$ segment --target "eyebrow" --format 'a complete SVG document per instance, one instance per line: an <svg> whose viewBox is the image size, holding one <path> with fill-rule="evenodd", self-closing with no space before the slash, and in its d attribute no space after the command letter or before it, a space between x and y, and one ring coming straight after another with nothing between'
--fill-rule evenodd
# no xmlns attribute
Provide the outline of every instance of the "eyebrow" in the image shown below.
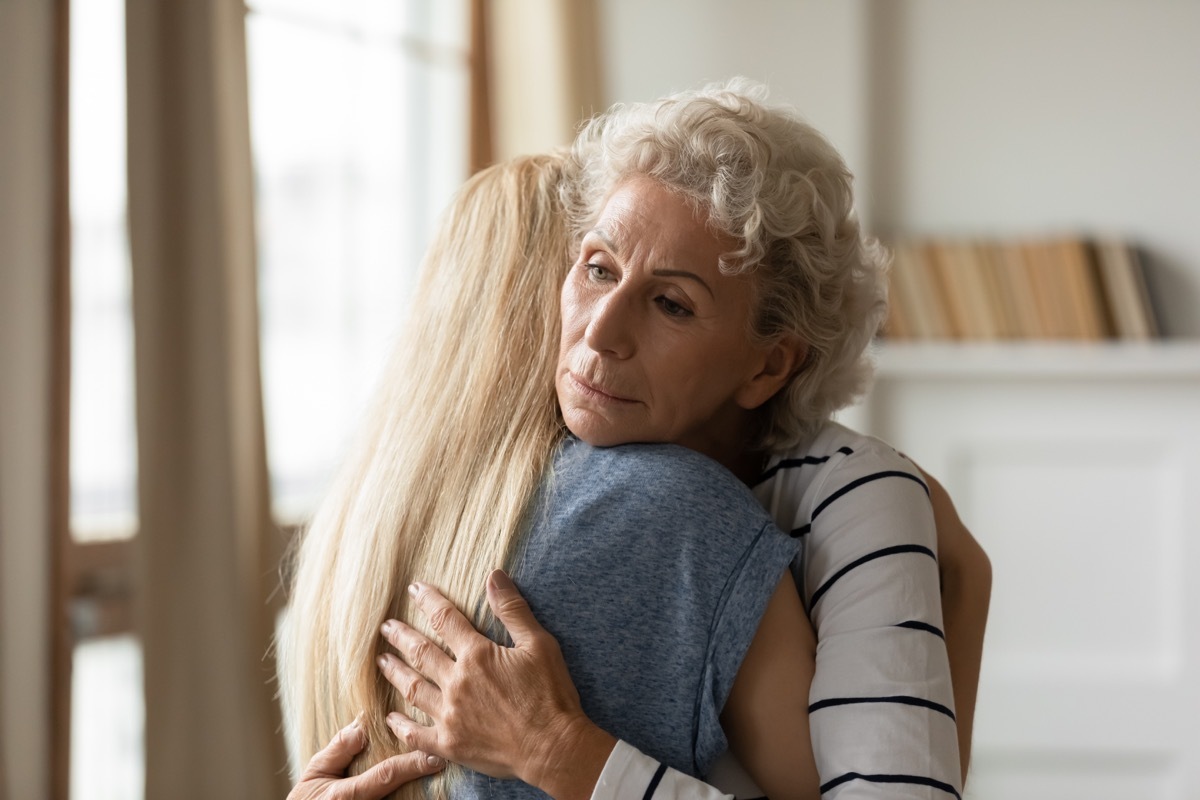
<svg viewBox="0 0 1200 800"><path fill-rule="evenodd" d="M614 253L619 258L621 255L620 250L612 238L610 238L606 231L600 228L593 228L584 237L593 235L602 240L606 247Z"/></svg>
<svg viewBox="0 0 1200 800"><path fill-rule="evenodd" d="M662 277L675 277L689 279L698 283L715 299L715 295L707 283L697 274L685 270L667 269L655 269L651 274Z"/></svg>
<svg viewBox="0 0 1200 800"><path fill-rule="evenodd" d="M687 279L697 282L715 299L715 294L712 289L700 275L684 270L659 268L652 270L651 274L660 277L674 277ZM596 228L589 231L587 235L594 235L602 241L617 257L621 258L620 249L604 229Z"/></svg>

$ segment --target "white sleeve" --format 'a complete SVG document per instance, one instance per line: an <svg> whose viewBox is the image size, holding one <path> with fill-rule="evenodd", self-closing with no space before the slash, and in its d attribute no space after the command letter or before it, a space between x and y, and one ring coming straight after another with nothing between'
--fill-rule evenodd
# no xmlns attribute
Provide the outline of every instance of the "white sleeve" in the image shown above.
<svg viewBox="0 0 1200 800"><path fill-rule="evenodd" d="M717 789L699 780L669 768L623 741L618 741L609 757L593 791L592 800L704 800L733 800L732 795L723 794Z"/></svg>
<svg viewBox="0 0 1200 800"><path fill-rule="evenodd" d="M810 695L810 723L823 800L878 798L917 800L952 800L962 794L952 687L942 621L939 571L936 559L936 532L927 488L915 466L880 442L832 463L807 511L808 532L802 594L818 640L816 667Z"/></svg>

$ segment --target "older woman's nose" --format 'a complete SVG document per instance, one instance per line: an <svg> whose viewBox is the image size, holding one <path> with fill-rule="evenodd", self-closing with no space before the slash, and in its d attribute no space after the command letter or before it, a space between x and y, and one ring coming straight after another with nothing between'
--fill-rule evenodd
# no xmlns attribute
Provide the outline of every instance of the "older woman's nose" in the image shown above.
<svg viewBox="0 0 1200 800"><path fill-rule="evenodd" d="M585 340L590 349L598 353L602 353L621 359L630 357L636 351L636 343L634 313L631 302L618 289L608 293L593 306L591 316L586 329Z"/></svg>

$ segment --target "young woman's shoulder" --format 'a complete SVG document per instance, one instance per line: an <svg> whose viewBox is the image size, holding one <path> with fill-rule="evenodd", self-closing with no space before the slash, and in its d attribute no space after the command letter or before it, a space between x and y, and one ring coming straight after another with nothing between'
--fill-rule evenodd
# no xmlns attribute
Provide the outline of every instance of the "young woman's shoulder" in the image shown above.
<svg viewBox="0 0 1200 800"><path fill-rule="evenodd" d="M567 486L572 494L601 495L620 499L627 508L663 516L681 514L689 518L702 518L713 515L758 521L758 525L767 524L769 518L750 490L720 463L689 449L671 444L630 444L613 447L594 447L575 439L568 439L554 464L552 479L557 492Z"/></svg>

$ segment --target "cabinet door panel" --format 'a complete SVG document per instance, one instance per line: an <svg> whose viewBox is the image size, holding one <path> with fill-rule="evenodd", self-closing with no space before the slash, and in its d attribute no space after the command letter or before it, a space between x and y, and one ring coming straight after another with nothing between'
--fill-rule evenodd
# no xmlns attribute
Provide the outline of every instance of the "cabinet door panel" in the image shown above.
<svg viewBox="0 0 1200 800"><path fill-rule="evenodd" d="M974 762L967 797L983 800L1023 797L1110 799L1143 797L1183 800L1200 796L1200 596L1193 574L1200 571L1200 376L1130 377L1117 374L1060 378L1043 370L1030 376L883 374L868 399L846 419L894 443L941 479L994 563L994 586L976 724Z"/></svg>

